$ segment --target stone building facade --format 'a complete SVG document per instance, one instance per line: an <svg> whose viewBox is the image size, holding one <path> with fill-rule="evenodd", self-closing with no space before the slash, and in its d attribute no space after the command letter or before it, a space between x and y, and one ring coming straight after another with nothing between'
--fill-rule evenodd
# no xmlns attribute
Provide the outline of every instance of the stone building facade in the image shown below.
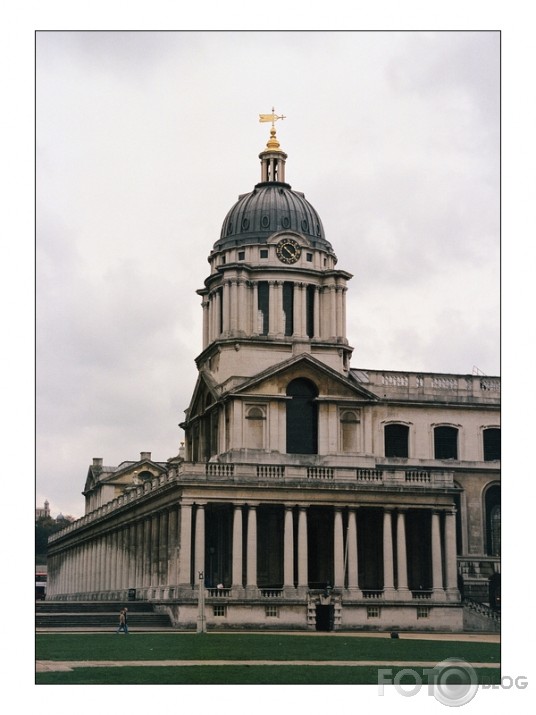
<svg viewBox="0 0 536 715"><path fill-rule="evenodd" d="M261 156L261 181L231 207L209 257L210 273L199 292L203 311L203 345L197 361L198 378L183 424L186 442L178 457L158 463L145 451L138 460L107 468L96 458L88 471L85 487L86 515L50 539L48 599L88 600L147 599L170 611L178 627L249 627L299 629L377 629L462 630L462 596L489 603L490 586L500 571L500 379L478 375L395 372L353 368L346 332L346 293L351 274L340 269L317 212L300 192L294 191L285 180L286 160L272 123L270 138Z"/></svg>

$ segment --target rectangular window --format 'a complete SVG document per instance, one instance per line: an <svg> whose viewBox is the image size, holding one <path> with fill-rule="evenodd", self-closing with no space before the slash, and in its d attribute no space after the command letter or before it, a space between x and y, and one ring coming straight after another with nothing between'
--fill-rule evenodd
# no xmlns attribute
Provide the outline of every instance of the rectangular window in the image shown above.
<svg viewBox="0 0 536 715"><path fill-rule="evenodd" d="M268 249L260 249L260 258L263 259L267 259L268 257Z"/></svg>
<svg viewBox="0 0 536 715"><path fill-rule="evenodd" d="M218 604L213 606L213 615L216 617L225 617L227 614L227 606L225 605Z"/></svg>
<svg viewBox="0 0 536 715"><path fill-rule="evenodd" d="M501 460L501 440L500 429L496 428L490 428L483 431L484 460L487 461Z"/></svg>
<svg viewBox="0 0 536 715"><path fill-rule="evenodd" d="M313 260L313 254L311 253L306 253L306 261L308 262L312 262Z"/></svg>
<svg viewBox="0 0 536 715"><path fill-rule="evenodd" d="M265 616L268 617L279 617L279 606L270 605L265 607Z"/></svg>
<svg viewBox="0 0 536 715"><path fill-rule="evenodd" d="M430 613L430 607L423 606L419 606L418 608L417 606L417 618L428 618Z"/></svg>
<svg viewBox="0 0 536 715"><path fill-rule="evenodd" d="M408 458L408 444L409 428L407 425L395 424L385 425L384 431L385 445L385 457L393 457Z"/></svg>
<svg viewBox="0 0 536 715"><path fill-rule="evenodd" d="M434 433L434 439L435 459L458 459L458 431L456 428L447 426L440 426L435 428Z"/></svg>
<svg viewBox="0 0 536 715"><path fill-rule="evenodd" d="M258 284L258 309L260 318L259 331L260 335L268 335L269 325L269 286L267 281L260 281Z"/></svg>
<svg viewBox="0 0 536 715"><path fill-rule="evenodd" d="M283 302L284 324L284 336L292 336L294 331L294 284L291 282L284 282L283 287Z"/></svg>
<svg viewBox="0 0 536 715"><path fill-rule="evenodd" d="M380 607L376 606L368 606L367 609L367 618L379 618L381 614L381 610Z"/></svg>
<svg viewBox="0 0 536 715"><path fill-rule="evenodd" d="M238 252L238 260L241 261L245 260L245 251L243 250L239 251Z"/></svg>
<svg viewBox="0 0 536 715"><path fill-rule="evenodd" d="M311 285L308 285L306 291L306 328L307 336L310 338L314 337L314 311L315 291L315 287Z"/></svg>

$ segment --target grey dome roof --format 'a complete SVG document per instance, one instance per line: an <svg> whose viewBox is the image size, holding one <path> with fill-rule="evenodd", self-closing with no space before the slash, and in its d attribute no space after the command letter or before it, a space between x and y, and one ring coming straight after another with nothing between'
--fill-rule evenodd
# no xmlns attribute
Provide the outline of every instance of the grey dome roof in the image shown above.
<svg viewBox="0 0 536 715"><path fill-rule="evenodd" d="M307 237L313 246L334 253L331 244L326 240L322 223L318 214L302 193L292 190L288 183L270 181L257 184L252 192L241 196L228 213L223 223L220 239L213 245L215 250L240 245L255 243L265 243L270 236L279 231L293 231Z"/></svg>

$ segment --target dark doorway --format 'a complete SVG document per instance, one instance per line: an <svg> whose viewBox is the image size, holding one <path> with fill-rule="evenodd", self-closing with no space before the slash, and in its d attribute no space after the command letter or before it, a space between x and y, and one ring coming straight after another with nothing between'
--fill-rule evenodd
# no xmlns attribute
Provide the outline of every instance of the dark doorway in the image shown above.
<svg viewBox="0 0 536 715"><path fill-rule="evenodd" d="M316 609L316 631L332 631L334 627L334 605L325 605L317 604Z"/></svg>
<svg viewBox="0 0 536 715"><path fill-rule="evenodd" d="M318 394L318 390L312 382L304 378L297 378L289 383L286 394L291 398L287 403L286 420L287 439L286 450L288 454L318 454L317 439L318 423L316 398Z"/></svg>

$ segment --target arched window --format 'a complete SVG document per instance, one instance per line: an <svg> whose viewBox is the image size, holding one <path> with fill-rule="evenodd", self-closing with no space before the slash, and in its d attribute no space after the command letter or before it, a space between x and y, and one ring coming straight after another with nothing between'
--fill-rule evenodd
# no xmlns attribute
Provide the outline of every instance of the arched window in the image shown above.
<svg viewBox="0 0 536 715"><path fill-rule="evenodd" d="M407 425L399 424L389 424L384 427L385 457L394 457L407 458L409 455L409 428Z"/></svg>
<svg viewBox="0 0 536 715"><path fill-rule="evenodd" d="M262 409L255 406L248 409L246 416L247 424L247 430L246 447L253 449L264 449L264 431L265 415Z"/></svg>
<svg viewBox="0 0 536 715"><path fill-rule="evenodd" d="M434 429L434 455L435 459L458 459L458 429L450 426L439 426Z"/></svg>
<svg viewBox="0 0 536 715"><path fill-rule="evenodd" d="M286 452L292 454L318 454L318 427L317 404L315 399L318 395L318 390L312 382L304 378L297 378L289 383L286 394L291 398L286 404Z"/></svg>
<svg viewBox="0 0 536 715"><path fill-rule="evenodd" d="M359 418L358 413L352 410L345 410L341 415L341 446L343 452L358 452L358 432Z"/></svg>

